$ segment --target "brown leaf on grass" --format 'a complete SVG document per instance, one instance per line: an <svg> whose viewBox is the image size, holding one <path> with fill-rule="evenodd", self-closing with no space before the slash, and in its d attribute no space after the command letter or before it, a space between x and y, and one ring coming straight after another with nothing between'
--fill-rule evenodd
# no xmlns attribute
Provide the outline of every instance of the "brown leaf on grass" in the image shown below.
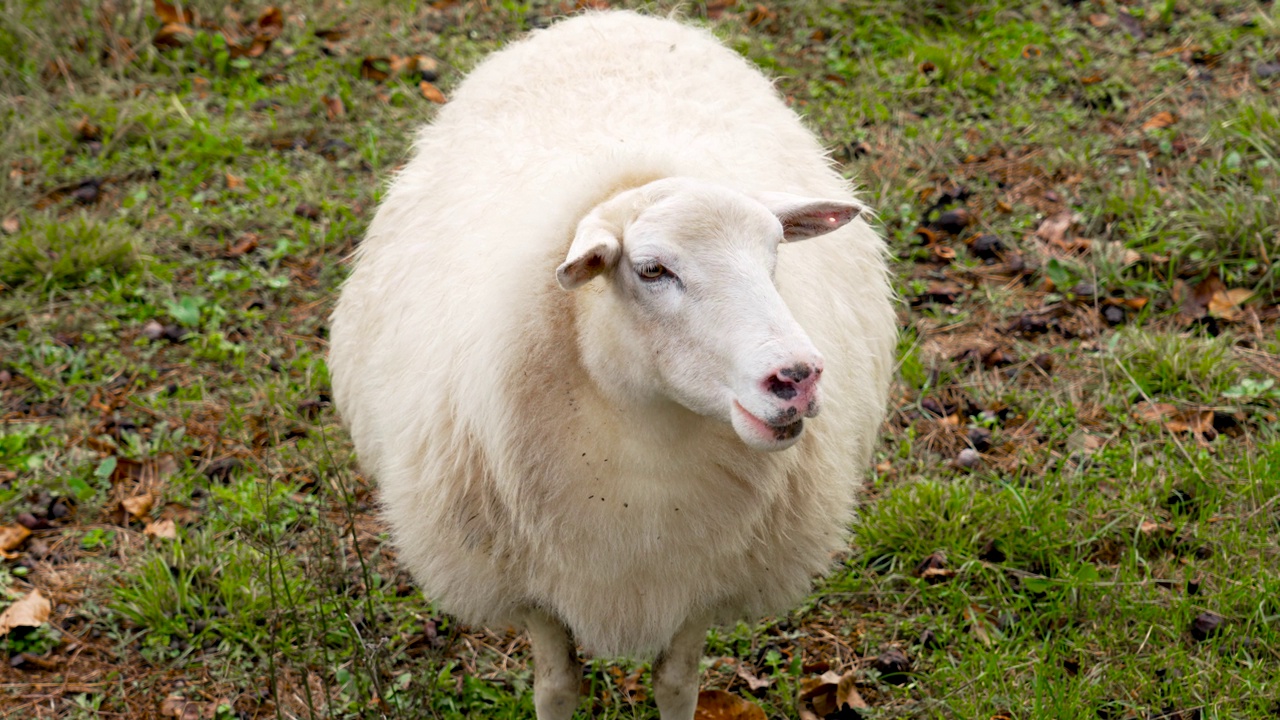
<svg viewBox="0 0 1280 720"><path fill-rule="evenodd" d="M166 519L147 523L143 531L145 536L171 540L177 538L176 525L174 519Z"/></svg>
<svg viewBox="0 0 1280 720"><path fill-rule="evenodd" d="M989 647L993 644L991 636L991 624L984 611L976 605L972 605L964 610L964 614L970 631L984 646Z"/></svg>
<svg viewBox="0 0 1280 720"><path fill-rule="evenodd" d="M170 696L163 700L160 707L160 716L166 718L175 718L179 720L213 720L217 715L219 707L223 705L231 706L230 702L226 700L218 700L213 702L188 700L179 696Z"/></svg>
<svg viewBox="0 0 1280 720"><path fill-rule="evenodd" d="M1140 40L1145 38L1146 34L1139 20L1131 15L1127 9L1121 8L1117 14L1117 19L1123 28L1134 38Z"/></svg>
<svg viewBox="0 0 1280 720"><path fill-rule="evenodd" d="M763 23L775 21L778 17L776 12L763 4L757 3L748 13L746 18L749 26L755 27Z"/></svg>
<svg viewBox="0 0 1280 720"><path fill-rule="evenodd" d="M155 46L162 48L175 48L181 46L194 37L195 32L190 26L183 23L165 23L157 32L152 41Z"/></svg>
<svg viewBox="0 0 1280 720"><path fill-rule="evenodd" d="M236 258L247 254L258 248L260 237L256 234L251 232L247 232L239 238L235 244L227 248L224 253L224 257L229 258Z"/></svg>
<svg viewBox="0 0 1280 720"><path fill-rule="evenodd" d="M766 714L758 705L727 692L714 690L700 692L698 696L694 720L766 720Z"/></svg>
<svg viewBox="0 0 1280 720"><path fill-rule="evenodd" d="M331 123L345 117L345 106L340 97L328 95L322 95L320 99L325 108L327 117Z"/></svg>
<svg viewBox="0 0 1280 720"><path fill-rule="evenodd" d="M257 28L256 37L262 39L273 40L279 37L283 30L284 21L284 17L280 8L276 7L268 7L259 16L256 23Z"/></svg>
<svg viewBox="0 0 1280 720"><path fill-rule="evenodd" d="M0 223L0 229L6 234L12 235L17 233L20 228L20 221L16 215L12 215L4 218Z"/></svg>
<svg viewBox="0 0 1280 720"><path fill-rule="evenodd" d="M155 496L149 492L144 493L120 500L120 506L128 515L134 519L139 520L147 515L155 501Z"/></svg>
<svg viewBox="0 0 1280 720"><path fill-rule="evenodd" d="M445 95L433 84L425 80L419 81L419 87L422 94L426 99L434 103L443 104L447 102Z"/></svg>
<svg viewBox="0 0 1280 720"><path fill-rule="evenodd" d="M313 35L326 41L335 42L346 38L350 33L349 27L344 24L339 25L331 28L319 29L314 31Z"/></svg>
<svg viewBox="0 0 1280 720"><path fill-rule="evenodd" d="M51 610L51 603L36 589L20 600L9 606L0 616L0 636L4 636L17 627L37 627L48 621Z"/></svg>
<svg viewBox="0 0 1280 720"><path fill-rule="evenodd" d="M1228 289L1216 275L1211 275L1193 287L1180 280L1174 281L1173 298L1180 305L1179 312L1185 320L1197 320L1207 316L1230 321L1238 320L1242 314L1241 305L1253 295L1252 291L1241 288Z"/></svg>
<svg viewBox="0 0 1280 720"><path fill-rule="evenodd" d="M154 0L154 10L156 15L162 22L167 24L176 23L192 23L195 19L195 15L189 8L184 5L180 11L175 5L163 0Z"/></svg>
<svg viewBox="0 0 1280 720"><path fill-rule="evenodd" d="M101 131L100 127L93 123L87 115L76 123L75 128L77 140L84 142L88 142L101 140Z"/></svg>
<svg viewBox="0 0 1280 720"><path fill-rule="evenodd" d="M366 79L381 82L390 78L415 72L427 73L430 78L438 66L437 61L425 55L419 55L400 56L392 54L387 56L367 56L363 59L361 67L361 76Z"/></svg>
<svg viewBox="0 0 1280 720"><path fill-rule="evenodd" d="M1178 119L1174 113L1167 111L1161 111L1149 118L1142 126L1142 130L1147 131L1166 128L1176 123Z"/></svg>
<svg viewBox="0 0 1280 720"><path fill-rule="evenodd" d="M760 678L752 672L752 669L745 664L739 663L736 669L736 675L746 683L749 691L754 695L758 695L773 683L773 678L769 677Z"/></svg>
<svg viewBox="0 0 1280 720"><path fill-rule="evenodd" d="M279 8L269 7L260 14L254 23L246 27L237 25L221 28L231 58L249 57L253 58L260 57L269 49L273 41L279 37L283 30L283 14Z"/></svg>
<svg viewBox="0 0 1280 720"><path fill-rule="evenodd" d="M797 711L801 720L823 720L827 718L848 717L847 712L856 718L858 709L868 709L868 705L858 692L855 685L855 674L852 670L842 675L833 671L828 671L817 677L804 680L801 685L801 691L797 701Z"/></svg>
<svg viewBox="0 0 1280 720"><path fill-rule="evenodd" d="M1201 436L1214 436L1216 432L1214 425L1214 412L1210 410L1179 410L1173 405L1168 403L1144 402L1135 406L1131 413L1134 418L1146 423L1159 423L1170 432L1181 433L1189 433Z"/></svg>
<svg viewBox="0 0 1280 720"><path fill-rule="evenodd" d="M909 674L911 670L911 664L905 653L896 648L891 648L877 657L872 665L882 675L882 679L889 684L900 685L906 684L909 680Z"/></svg>
<svg viewBox="0 0 1280 720"><path fill-rule="evenodd" d="M1035 236L1049 244L1058 245L1063 244L1073 223L1073 214L1069 211L1062 211L1044 219L1035 232Z"/></svg>
<svg viewBox="0 0 1280 720"><path fill-rule="evenodd" d="M1160 403L1145 401L1136 405L1131 412L1132 416L1140 421L1148 423L1153 423L1162 422L1168 418L1176 414L1177 410L1174 405L1166 403Z"/></svg>
<svg viewBox="0 0 1280 720"><path fill-rule="evenodd" d="M1172 432L1181 433L1189 432L1198 435L1213 435L1215 431L1213 425L1214 413L1210 410L1193 411L1189 410L1177 414L1174 418L1164 423L1164 427Z"/></svg>
<svg viewBox="0 0 1280 720"><path fill-rule="evenodd" d="M361 77L365 79L381 82L387 79L391 74L391 58L383 57L366 56L362 61L361 68Z"/></svg>
<svg viewBox="0 0 1280 720"><path fill-rule="evenodd" d="M1239 319L1242 313L1241 305L1254 295L1252 291L1242 288L1220 290L1214 293L1208 304L1208 310L1210 316L1232 321Z"/></svg>
<svg viewBox="0 0 1280 720"><path fill-rule="evenodd" d="M1110 16L1100 13L1093 13L1088 16L1087 20L1094 28L1101 28L1110 24L1112 20Z"/></svg>
<svg viewBox="0 0 1280 720"><path fill-rule="evenodd" d="M245 188L245 183L244 179L229 172L225 172L224 174L227 187L230 190L241 190Z"/></svg>
<svg viewBox="0 0 1280 720"><path fill-rule="evenodd" d="M2 555L7 559L14 559L16 556L15 550L22 545L31 534L31 531L26 527L20 524L14 524L0 527L0 555Z"/></svg>

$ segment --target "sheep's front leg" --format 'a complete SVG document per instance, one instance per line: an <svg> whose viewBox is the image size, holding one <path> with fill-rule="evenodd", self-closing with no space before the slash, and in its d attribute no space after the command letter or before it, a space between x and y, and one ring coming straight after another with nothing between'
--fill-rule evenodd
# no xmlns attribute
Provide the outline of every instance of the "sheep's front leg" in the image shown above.
<svg viewBox="0 0 1280 720"><path fill-rule="evenodd" d="M666 650L659 655L653 666L652 681L655 699L662 720L692 720L696 710L699 685L699 665L705 642L706 633L710 623L705 618L691 618L677 633Z"/></svg>
<svg viewBox="0 0 1280 720"><path fill-rule="evenodd" d="M569 720L577 707L582 677L582 670L574 642L568 630L558 620L539 610L530 610L526 617L526 628L529 634L534 657L534 698L537 720Z"/></svg>

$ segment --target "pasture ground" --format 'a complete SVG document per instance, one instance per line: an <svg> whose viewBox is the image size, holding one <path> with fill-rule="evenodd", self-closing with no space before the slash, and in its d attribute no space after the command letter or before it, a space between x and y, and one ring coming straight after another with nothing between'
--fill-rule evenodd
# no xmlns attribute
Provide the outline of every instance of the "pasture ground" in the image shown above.
<svg viewBox="0 0 1280 720"><path fill-rule="evenodd" d="M1280 39L1277 4L1252 0L735 2L686 2L682 10L767 70L863 189L892 245L903 330L894 401L848 556L793 614L710 634L702 687L750 698L772 716L891 718L1280 718ZM460 626L434 613L399 569L329 400L324 359L327 312L385 181L407 154L411 133L486 52L572 8L572 3L506 0L418 3L299 0L282 5L196 0L179 8L147 0L0 0L0 548L0 611L40 595L51 601L47 622L0 636L0 714L14 718L532 718L528 653L517 633ZM604 718L655 718L643 665L598 659L587 666L583 711ZM852 687L867 708L837 710L828 701Z"/></svg>

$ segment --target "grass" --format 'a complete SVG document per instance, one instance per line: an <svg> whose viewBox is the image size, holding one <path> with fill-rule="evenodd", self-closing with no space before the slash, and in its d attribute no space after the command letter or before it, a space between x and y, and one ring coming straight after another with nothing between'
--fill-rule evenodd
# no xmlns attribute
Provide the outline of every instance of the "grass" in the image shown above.
<svg viewBox="0 0 1280 720"><path fill-rule="evenodd" d="M898 385L848 554L791 615L711 631L701 686L750 697L772 717L796 717L798 697L825 671L846 674L869 705L862 718L1273 718L1280 708L1280 211L1279 16L1274 4L1241 0L1114 3L790 2L686 4L683 11L768 71L874 205L892 249L901 305ZM266 5L183 4L197 15L170 48L154 3L0 0L0 361L0 527L20 523L34 530L0 565L0 609L36 588L53 601L50 622L0 637L0 708L7 717L172 717L184 708L212 718L533 717L526 644L510 628L466 628L439 614L413 589L376 517L376 487L356 473L350 445L331 407L324 358L327 313L387 177L407 155L412 130L435 110L418 83L428 79L447 94L484 54L564 11L559 3L509 0L422 5L304 1L284 6L279 36L258 56L239 52ZM581 713L604 718L656 718L642 664L600 658L587 664ZM399 58L420 53L439 65L383 78ZM896 649L910 669L897 675L882 659Z"/></svg>

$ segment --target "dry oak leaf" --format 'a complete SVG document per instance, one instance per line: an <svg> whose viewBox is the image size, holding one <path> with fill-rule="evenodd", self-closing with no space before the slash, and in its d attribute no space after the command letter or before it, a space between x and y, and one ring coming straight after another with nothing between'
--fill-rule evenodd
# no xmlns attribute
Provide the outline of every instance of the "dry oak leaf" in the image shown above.
<svg viewBox="0 0 1280 720"><path fill-rule="evenodd" d="M1142 126L1142 130L1147 131L1161 129L1168 127L1176 123L1178 119L1174 113L1167 111L1161 111L1148 119Z"/></svg>
<svg viewBox="0 0 1280 720"><path fill-rule="evenodd" d="M41 594L37 588L20 600L9 606L0 616L0 636L4 636L17 627L37 627L48 621L51 610L51 602Z"/></svg>
<svg viewBox="0 0 1280 720"><path fill-rule="evenodd" d="M1213 434L1213 426L1214 412L1209 410L1201 411L1188 411L1181 413L1176 417L1164 423L1164 427L1171 432L1189 432L1199 435Z"/></svg>
<svg viewBox="0 0 1280 720"><path fill-rule="evenodd" d="M698 696L694 720L766 720L766 714L758 705L727 692L717 690L701 691Z"/></svg>
<svg viewBox="0 0 1280 720"><path fill-rule="evenodd" d="M433 84L425 80L419 81L419 87L422 94L426 99L434 103L443 104L447 102L445 95Z"/></svg>
<svg viewBox="0 0 1280 720"><path fill-rule="evenodd" d="M166 519L148 523L144 528L144 534L149 537L154 537L160 539L172 540L177 538L176 524L173 519Z"/></svg>
<svg viewBox="0 0 1280 720"><path fill-rule="evenodd" d="M797 711L801 720L823 720L840 715L845 711L863 709L869 707L855 688L855 674L852 670L842 675L833 671L829 671L816 678L811 678L802 682L797 704Z"/></svg>
<svg viewBox="0 0 1280 720"><path fill-rule="evenodd" d="M0 552L7 552L15 550L32 535L30 530L16 523L12 525L6 525L0 529Z"/></svg>
<svg viewBox="0 0 1280 720"><path fill-rule="evenodd" d="M223 700L213 702L191 701L179 696L171 696L164 699L161 704L160 711L161 717L170 718L176 718L180 720L211 720L217 716L218 708L223 705L230 706L230 702Z"/></svg>
<svg viewBox="0 0 1280 720"><path fill-rule="evenodd" d="M154 503L155 498L150 492L146 492L139 495L127 498L120 501L121 507L134 519L140 519L146 516Z"/></svg>
<svg viewBox="0 0 1280 720"><path fill-rule="evenodd" d="M345 106L340 97L328 95L322 95L320 99L326 110L327 119L331 122L341 119L345 116Z"/></svg>
<svg viewBox="0 0 1280 720"><path fill-rule="evenodd" d="M1177 411L1174 405L1166 403L1160 403L1149 401L1145 401L1136 405L1131 412L1133 417L1143 422L1150 423L1162 422L1167 419L1175 415Z"/></svg>
<svg viewBox="0 0 1280 720"><path fill-rule="evenodd" d="M746 683L749 691L753 694L756 694L770 686L773 682L773 678L767 677L762 678L755 675L747 665L739 663L736 669L736 675Z"/></svg>
<svg viewBox="0 0 1280 720"><path fill-rule="evenodd" d="M1240 306L1253 295L1252 291L1242 288L1217 290L1212 296L1207 304L1207 308L1210 316L1230 321L1239 319L1242 312Z"/></svg>
<svg viewBox="0 0 1280 720"><path fill-rule="evenodd" d="M1068 231L1071 227L1073 222L1073 214L1069 211L1063 211L1045 219L1035 231L1035 236L1048 243L1056 245L1060 245L1064 243Z"/></svg>
<svg viewBox="0 0 1280 720"><path fill-rule="evenodd" d="M194 14L185 4L181 11L174 5L164 0L154 0L153 6L157 17L164 23L192 23L195 18Z"/></svg>

